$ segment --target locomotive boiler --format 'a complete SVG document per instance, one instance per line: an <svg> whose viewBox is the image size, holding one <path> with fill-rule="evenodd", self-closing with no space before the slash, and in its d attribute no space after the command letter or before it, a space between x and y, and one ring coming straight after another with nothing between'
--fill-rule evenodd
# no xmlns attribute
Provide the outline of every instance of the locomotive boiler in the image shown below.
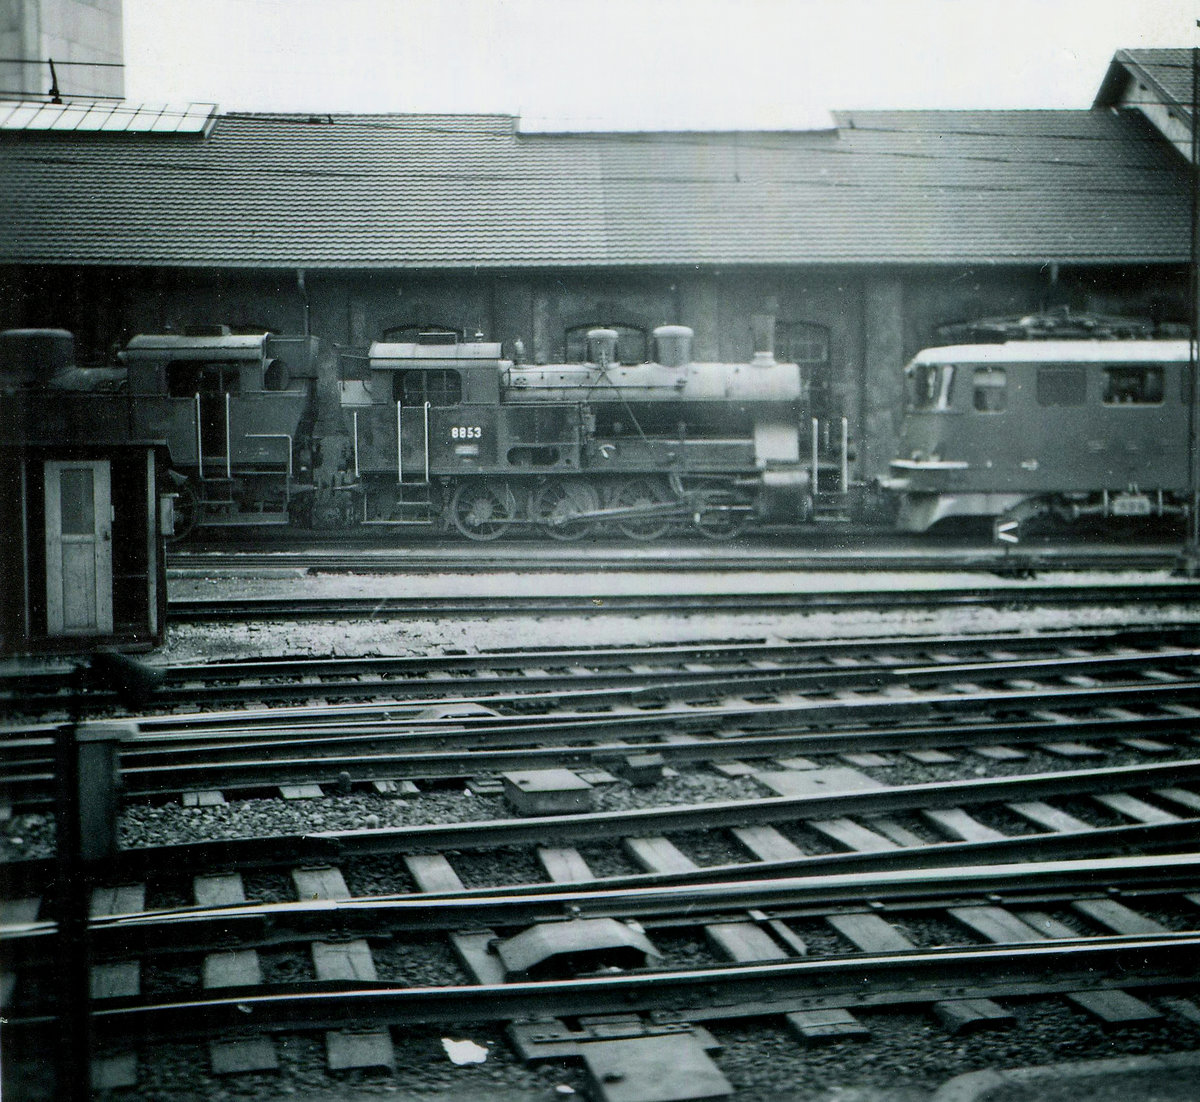
<svg viewBox="0 0 1200 1102"><path fill-rule="evenodd" d="M899 528L921 533L947 517L986 517L1019 522L1043 513L1069 521L1084 517L1147 517L1180 514L1187 510L1188 421L1191 389L1187 340L1018 339L997 343L952 345L921 350L905 368L906 404L899 449L883 487L899 495Z"/></svg>
<svg viewBox="0 0 1200 1102"><path fill-rule="evenodd" d="M694 363L691 358L692 331L683 325L656 328L654 362L633 364L616 363L618 333L603 328L589 331L587 363L525 365L502 357L499 343L372 344L364 378L343 380L339 388L362 524L439 524L475 540L491 540L514 528L531 526L558 540L579 540L604 523L635 540L651 540L681 522L714 539L729 537L754 517L801 518L809 507L812 463L808 454L807 385L798 366L761 352L748 364Z"/></svg>

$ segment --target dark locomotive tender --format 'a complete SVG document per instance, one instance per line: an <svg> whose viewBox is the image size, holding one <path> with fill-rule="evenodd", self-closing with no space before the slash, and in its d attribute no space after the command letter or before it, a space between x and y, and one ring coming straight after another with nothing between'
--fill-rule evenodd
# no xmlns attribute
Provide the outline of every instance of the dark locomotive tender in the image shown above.
<svg viewBox="0 0 1200 1102"><path fill-rule="evenodd" d="M319 430L318 380L324 365L328 376L335 370L332 350L313 337L266 334L240 335L220 326L184 334L134 336L117 357L126 374L120 394L129 418L142 435L167 441L176 478L175 534L184 536L197 525L284 524L310 517L317 485L314 475L314 452Z"/></svg>
<svg viewBox="0 0 1200 1102"><path fill-rule="evenodd" d="M906 367L906 408L899 449L883 487L899 495L899 528L918 533L949 517L989 517L1018 522L1042 513L1070 521L1083 517L1145 517L1186 514L1188 506L1188 419L1192 395L1188 340L1127 339L1131 333L1107 330L1114 339L1057 339L1043 327L1028 340L1025 333L1003 343L957 344L920 351Z"/></svg>

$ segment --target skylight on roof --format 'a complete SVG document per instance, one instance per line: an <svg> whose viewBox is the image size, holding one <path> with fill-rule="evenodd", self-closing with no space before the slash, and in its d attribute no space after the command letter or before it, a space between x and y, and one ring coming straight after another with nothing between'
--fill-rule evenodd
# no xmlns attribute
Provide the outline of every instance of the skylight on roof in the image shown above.
<svg viewBox="0 0 1200 1102"><path fill-rule="evenodd" d="M191 103L187 105L135 105L123 103L81 101L60 103L21 101L13 102L0 102L0 131L45 131L204 134L210 128L218 109L216 103Z"/></svg>
<svg viewBox="0 0 1200 1102"><path fill-rule="evenodd" d="M831 111L821 108L799 108L789 105L787 109L772 111L769 117L760 114L756 120L748 116L753 113L727 112L720 117L690 118L647 115L633 119L616 117L549 115L519 115L517 132L530 134L644 133L685 132L816 132L837 130L837 125Z"/></svg>

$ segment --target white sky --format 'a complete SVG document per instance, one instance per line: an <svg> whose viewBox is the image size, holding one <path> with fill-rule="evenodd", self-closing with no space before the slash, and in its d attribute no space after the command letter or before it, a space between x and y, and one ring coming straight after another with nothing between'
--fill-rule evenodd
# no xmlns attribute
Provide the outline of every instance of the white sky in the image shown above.
<svg viewBox="0 0 1200 1102"><path fill-rule="evenodd" d="M1199 45L1200 0L124 0L127 99L133 102L216 101L223 110L413 112L494 112L520 114L527 124L615 128L804 127L835 108L1087 108L1116 49Z"/></svg>

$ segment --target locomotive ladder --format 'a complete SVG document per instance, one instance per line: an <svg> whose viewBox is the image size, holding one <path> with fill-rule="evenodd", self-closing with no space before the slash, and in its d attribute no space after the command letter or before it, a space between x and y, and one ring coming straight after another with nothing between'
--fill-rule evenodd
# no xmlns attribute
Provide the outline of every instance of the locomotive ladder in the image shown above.
<svg viewBox="0 0 1200 1102"><path fill-rule="evenodd" d="M208 456L209 472L205 471L203 395L194 393L194 420L197 478L194 485L198 495L195 505L199 513L200 523L209 526L288 524L292 492L293 464L293 438L288 433L244 433L243 440L264 439L276 440L282 443L285 455L282 477L281 507L268 509L263 501L259 501L256 508L243 509L235 498L234 457L230 393L226 391L223 395L223 419L224 455ZM263 475L266 470L249 470L244 464L238 467L241 475ZM218 473L211 473L215 463Z"/></svg>
<svg viewBox="0 0 1200 1102"><path fill-rule="evenodd" d="M430 402L425 402L421 408L421 462L416 472L410 469L406 472L404 453L403 403L397 400L395 425L396 435L396 470L395 497L391 517L370 519L369 493L364 489L362 496L362 523L366 525L385 526L414 525L429 526L435 522L434 508L430 493L430 453L429 440ZM354 472L356 482L364 486L360 465L358 411L353 412Z"/></svg>
<svg viewBox="0 0 1200 1102"><path fill-rule="evenodd" d="M820 422L815 416L811 422L811 483L810 490L813 506L814 519L831 520L847 520L846 501L850 488L849 471L849 445L848 418L840 417L840 436L837 460L837 489L825 489L820 474L821 467ZM826 448L828 448L828 422L826 422Z"/></svg>

